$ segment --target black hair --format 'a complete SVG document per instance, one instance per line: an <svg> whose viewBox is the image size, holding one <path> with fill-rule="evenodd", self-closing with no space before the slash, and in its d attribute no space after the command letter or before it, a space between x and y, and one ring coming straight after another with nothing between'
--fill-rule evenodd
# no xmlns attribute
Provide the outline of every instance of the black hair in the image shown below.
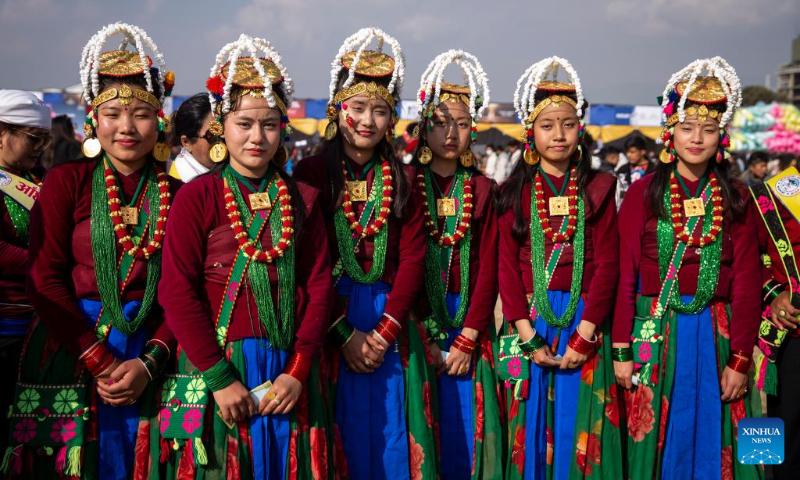
<svg viewBox="0 0 800 480"><path fill-rule="evenodd" d="M646 143L644 138L637 134L635 134L626 139L624 146L625 151L626 151L633 147L639 150L647 150Z"/></svg>
<svg viewBox="0 0 800 480"><path fill-rule="evenodd" d="M777 156L779 163L779 167L781 171L791 166L797 166L797 156L789 153L782 153Z"/></svg>
<svg viewBox="0 0 800 480"><path fill-rule="evenodd" d="M341 206L343 199L343 192L345 179L341 169L341 160L345 156L342 136L340 131L333 139L324 141L322 153L325 159L326 176L330 181L331 186L330 190L326 189L326 211L332 214ZM399 220L404 218L411 194L411 186L408 179L405 175L402 162L397 158L390 142L384 137L379 142L375 148L377 154L388 161L391 167L393 188L394 195L391 214ZM354 78L354 83L365 82L374 82L379 85L388 86L392 76L378 77L367 77L356 74ZM336 89L340 91L349 74L349 69L341 69ZM399 103L399 97L396 90L394 94L395 104ZM393 108L391 114L393 118L397 115ZM338 118L333 121L338 122Z"/></svg>
<svg viewBox="0 0 800 480"><path fill-rule="evenodd" d="M418 122L414 121L415 122L410 122L406 127L405 132L409 134L410 135L412 135L414 130L419 124Z"/></svg>
<svg viewBox="0 0 800 480"><path fill-rule="evenodd" d="M618 154L622 153L620 149L619 148L612 145L608 145L603 148L600 155L604 156L612 154Z"/></svg>
<svg viewBox="0 0 800 480"><path fill-rule="evenodd" d="M742 217L745 212L745 203L739 191L733 184L729 162L725 161L716 162L717 149L709 161L706 174L713 173L715 174L722 193L725 218L729 220ZM645 201L650 212L661 218L668 218L669 213L664 206L663 201L664 192L668 187L670 177L675 167L674 163L668 163L658 162L652 180L645 191ZM726 105L722 103L707 105L708 109L717 111L721 113L725 111ZM686 110L693 105L700 106L688 100L685 105Z"/></svg>
<svg viewBox="0 0 800 480"><path fill-rule="evenodd" d="M750 156L747 163L748 166L751 166L757 163L769 163L770 159L769 155L765 152L753 152Z"/></svg>
<svg viewBox="0 0 800 480"><path fill-rule="evenodd" d="M210 101L207 93L198 93L185 100L179 107L173 115L173 146L181 146L181 136L185 135L188 139L193 139L199 136L200 130L206 117L211 111Z"/></svg>
<svg viewBox="0 0 800 480"><path fill-rule="evenodd" d="M529 232L529 226L525 221L523 215L521 197L524 186L531 181L540 165L530 165L522 158L517 163L510 177L502 184L496 199L496 208L499 215L513 208L514 216L514 223L511 234L519 241L523 241ZM580 150L580 161L575 156L575 161L578 161L577 168L578 195L582 195L588 180L591 169L590 153L583 143L583 139L579 137L577 154ZM563 96L563 92L558 93L539 89L536 93L534 100L536 105L551 95L559 94ZM574 92L566 95L577 103L577 97ZM583 110L584 115L588 109L585 104ZM586 197L585 201L590 203L590 199Z"/></svg>
<svg viewBox="0 0 800 480"><path fill-rule="evenodd" d="M271 166L277 169L280 176L286 184L290 194L293 210L295 238L297 238L301 235L302 229L309 212L306 211L304 202L297 186L297 182L285 171L284 167L271 162ZM234 112L238 109L242 98L247 93L247 89L234 85L230 91L231 107L229 113ZM207 174L221 174L222 170L230 163L229 158L224 161L215 164ZM279 88L279 84L273 87L273 94L278 96L283 103L287 105L287 100L282 88ZM222 120L224 124L224 115Z"/></svg>

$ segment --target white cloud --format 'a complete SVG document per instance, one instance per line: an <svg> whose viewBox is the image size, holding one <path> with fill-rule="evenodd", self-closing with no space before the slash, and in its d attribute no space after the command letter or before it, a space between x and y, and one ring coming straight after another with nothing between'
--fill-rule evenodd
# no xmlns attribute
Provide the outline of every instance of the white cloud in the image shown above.
<svg viewBox="0 0 800 480"><path fill-rule="evenodd" d="M627 0L614 0L605 6L605 14L608 19L624 22L631 33L650 36L664 34L671 31L677 34L696 34L697 29L727 27L731 28L756 27L763 26L786 14L797 14L795 0L655 0L649 1Z"/></svg>

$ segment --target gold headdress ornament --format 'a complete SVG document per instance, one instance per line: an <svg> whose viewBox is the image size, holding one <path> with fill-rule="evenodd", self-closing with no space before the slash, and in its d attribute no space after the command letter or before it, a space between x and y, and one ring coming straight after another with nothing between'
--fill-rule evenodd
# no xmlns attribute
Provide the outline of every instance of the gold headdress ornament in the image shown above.
<svg viewBox="0 0 800 480"><path fill-rule="evenodd" d="M433 130L433 116L437 106L444 102L462 102L468 107L471 120L471 128L470 137L472 142L477 139L477 123L490 101L490 92L488 84L488 78L478 59L473 55L462 50L452 49L437 56L428 66L421 76L417 102L420 118L420 125L427 126L428 131ZM460 85L444 82L444 74L447 67L452 64L460 68L463 74L465 85ZM418 157L419 161L424 164L429 162L432 158L432 153L427 145L421 145ZM462 164L468 167L474 165L474 157L470 148L461 157ZM419 125L414 132L415 136L419 136Z"/></svg>
<svg viewBox="0 0 800 480"><path fill-rule="evenodd" d="M123 23L115 23L106 26L94 35L83 49L80 64L80 73L84 99L90 107L84 125L85 140L83 146L84 156L95 157L102 151L99 142L94 136L97 125L97 108L104 103L118 98L123 106L130 105L135 98L152 106L158 113L159 140L154 148L153 155L158 161L165 161L169 156L169 148L163 140L163 133L170 131L170 125L161 108L165 97L170 95L174 84L174 73L166 71L163 55L147 33L139 27ZM122 33L123 39L118 50L102 52L108 38ZM100 91L100 76L118 78L119 86ZM125 83L125 78L142 75L146 84L145 89ZM145 51L145 46L149 47L158 65L155 71L151 72L153 60ZM160 97L155 95L154 80L159 85ZM135 45L136 50L126 50L129 44ZM152 73L157 73L157 77L153 77Z"/></svg>
<svg viewBox="0 0 800 480"><path fill-rule="evenodd" d="M660 101L662 109L662 119L664 126L661 138L665 146L659 157L662 162L667 163L675 162L677 155L672 140L672 131L675 124L685 121L686 115L695 116L702 122L712 119L719 122L720 134L719 149L716 159L718 163L728 156L727 148L731 145L725 127L742 102L741 83L733 67L720 56L708 59L696 60L671 76L666 86ZM687 101L693 104L686 108ZM707 76L702 74L708 72Z"/></svg>
<svg viewBox="0 0 800 480"><path fill-rule="evenodd" d="M396 98L402 86L404 78L404 57L397 40L377 28L371 27L362 29L346 39L332 63L331 80L329 91L329 102L326 114L329 121L325 134L326 139L333 139L339 130L336 121L343 102L352 97L365 94L371 99L381 98L389 105L393 112L396 105ZM379 78L392 77L387 87L374 81L362 81L354 83L356 74L365 77ZM347 78L341 88L337 90L340 71L347 70ZM382 52L383 43L390 43L393 57ZM367 50L368 45L377 38L377 50ZM392 129L395 122L395 114L393 114Z"/></svg>
<svg viewBox="0 0 800 480"><path fill-rule="evenodd" d="M291 97L294 92L293 82L282 63L282 58L270 42L264 39L241 34L237 40L224 46L217 55L215 63L206 82L212 111L216 116L209 126L209 131L217 137L223 136L222 116L230 111L232 105L231 92L234 85L245 89L246 94L258 98L265 98L270 108L277 108L281 113L281 137L284 143L290 141L291 126L289 122L287 105L291 105ZM223 140L219 137L212 147L210 153L212 160L220 162L227 158L227 148ZM272 161L279 165L288 160L288 152L285 145ZM274 92L279 89L286 102ZM242 56L249 52L250 56Z"/></svg>
<svg viewBox="0 0 800 480"><path fill-rule="evenodd" d="M576 71L567 60L553 55L530 66L518 80L514 97L514 106L518 117L525 128L525 133L522 140L525 144L524 160L531 165L538 163L539 156L535 149L533 137L533 125L539 114L549 105L559 105L564 102L575 108L579 118L583 117L584 98L580 80ZM560 67L565 70L571 83L562 82L557 79ZM536 93L540 90L548 91L548 96L536 104ZM581 119L580 137L585 133L585 127ZM575 95L577 101L572 99L570 95ZM551 80L546 78L552 73Z"/></svg>

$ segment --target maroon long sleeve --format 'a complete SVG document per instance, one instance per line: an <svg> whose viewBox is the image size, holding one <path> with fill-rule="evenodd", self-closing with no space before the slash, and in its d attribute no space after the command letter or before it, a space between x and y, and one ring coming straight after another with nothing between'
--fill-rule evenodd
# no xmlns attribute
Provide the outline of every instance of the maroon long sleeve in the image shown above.
<svg viewBox="0 0 800 480"><path fill-rule="evenodd" d="M620 253L620 276L612 336L613 342L630 342L637 293L648 296L657 296L662 285L660 275L658 259L657 228L658 219L646 206L645 191L654 176L648 175L632 185L628 191L619 211ZM746 204L746 215L732 221L727 218L723 224L722 251L718 281L715 297L731 302L730 336L732 349L751 350L755 344L760 315L761 273L758 250L758 235L754 207L751 197L742 184L735 182L736 187ZM694 295L697 289L700 260L699 249L687 249L678 278L681 295ZM698 188L699 182L685 181L691 192ZM681 201L686 197L680 189Z"/></svg>
<svg viewBox="0 0 800 480"><path fill-rule="evenodd" d="M496 182L477 172L473 177L473 216L470 228L471 233L469 271L469 309L464 320L464 327L483 331L493 319L495 305L498 293L497 270L497 247L498 239L497 220L493 199L496 186ZM448 292L459 293L461 288L460 248L455 247L452 254L447 288ZM433 188L434 196L437 200L443 196L438 191L448 191L455 176L443 177L431 171L431 178L439 185L439 189ZM440 232L443 227L445 218L438 218Z"/></svg>
<svg viewBox="0 0 800 480"><path fill-rule="evenodd" d="M83 298L99 300L91 242L90 224L92 195L92 175L97 161L84 161L59 165L48 173L37 201L31 212L30 241L26 287L27 295L41 319L63 346L73 353L78 353L87 348L97 340L77 305L77 300ZM142 301L146 284L147 262L136 261L122 297L123 302ZM169 345L174 344L174 337L163 321L159 306L155 306L145 326L153 337ZM136 172L128 176L118 175L121 189L126 198L132 198L142 173ZM170 179L170 190L174 196L181 182Z"/></svg>
<svg viewBox="0 0 800 480"><path fill-rule="evenodd" d="M585 229L584 270L580 292L587 295L582 319L601 326L611 314L618 275L617 228L617 218L614 201L614 196L616 185L614 176L591 171L586 185L584 206ZM504 315L511 321L529 317L527 294L533 292L533 278L531 262L531 249L529 233L522 243L513 237L514 211L509 209L499 217L499 283ZM571 245L565 247L549 285L549 290L570 291L573 272L573 249ZM532 182L524 184L520 200L525 221L530 223ZM554 245L551 240L545 238L545 258L549 258ZM567 177L549 176L555 187L560 188ZM545 204L555 194L546 182L544 186ZM563 217L550 217L552 228L557 231L560 227Z"/></svg>
<svg viewBox="0 0 800 480"><path fill-rule="evenodd" d="M382 281L392 286L384 312L401 322L406 318L424 283L426 237L422 209L419 197L413 190L402 222L390 214L388 224L388 233L385 266ZM326 177L325 158L321 155L305 158L297 166L293 175L298 181L303 182L325 193L325 198L330 198L330 182ZM370 237L362 242L362 246L356 254L356 259L363 270L368 271L372 264L374 245L374 238ZM332 263L338 262L339 257L338 247L335 233L333 215L325 211L324 215ZM404 167L404 171L410 187L414 188L415 180L415 170L411 167ZM358 218L364 207L363 202L353 202L354 210ZM347 159L356 174L360 174L364 167ZM367 185L370 190L374 176L374 167L366 176Z"/></svg>
<svg viewBox="0 0 800 480"><path fill-rule="evenodd" d="M217 363L224 357L216 340L215 323L230 270L239 247L226 212L223 195L223 182L218 173L199 177L185 186L175 200L165 239L162 280L159 286L159 299L165 310L167 321L191 362L203 372ZM332 301L331 268L327 247L327 238L315 189L302 185L298 185L308 216L295 243L296 314L294 351L312 357L317 355L328 326ZM266 336L266 332L258 316L254 297L243 285L236 300L228 328L227 341ZM278 302L277 265L267 264L273 301ZM261 239L262 250L273 248L269 228L264 228ZM249 197L244 195L245 202L249 205Z"/></svg>
<svg viewBox="0 0 800 480"><path fill-rule="evenodd" d="M0 194L0 303L9 304L28 305L30 304L25 293L25 276L28 251L28 242L20 239L14 226L7 207L4 194ZM29 317L33 310L29 308L16 308L8 311L4 315L10 318L19 316ZM21 172L9 171L20 176ZM41 177L38 170L34 175Z"/></svg>

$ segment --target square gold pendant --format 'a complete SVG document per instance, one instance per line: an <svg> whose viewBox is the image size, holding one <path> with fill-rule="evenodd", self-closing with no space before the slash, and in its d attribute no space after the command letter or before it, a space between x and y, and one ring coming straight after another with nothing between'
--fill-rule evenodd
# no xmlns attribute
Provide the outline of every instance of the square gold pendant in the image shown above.
<svg viewBox="0 0 800 480"><path fill-rule="evenodd" d="M121 213L122 219L124 224L129 225L134 225L138 224L138 209L134 207L130 207L123 206L121 209Z"/></svg>
<svg viewBox="0 0 800 480"><path fill-rule="evenodd" d="M251 210L255 211L262 210L268 210L271 206L271 202L269 196L267 192L263 192L261 193L253 193L249 195Z"/></svg>
<svg viewBox="0 0 800 480"><path fill-rule="evenodd" d="M440 217L451 217L456 215L456 211L455 200L451 198L443 198L441 199L437 199L437 215Z"/></svg>
<svg viewBox="0 0 800 480"><path fill-rule="evenodd" d="M693 199L687 199L683 201L684 213L686 217L694 217L701 216L705 215L705 207L702 198L695 198Z"/></svg>
<svg viewBox="0 0 800 480"><path fill-rule="evenodd" d="M346 181L346 187L351 201L360 202L367 201L367 188L366 181Z"/></svg>
<svg viewBox="0 0 800 480"><path fill-rule="evenodd" d="M568 198L563 196L559 196L555 197L551 197L549 200L549 212L551 216L565 216L569 215L569 205Z"/></svg>

